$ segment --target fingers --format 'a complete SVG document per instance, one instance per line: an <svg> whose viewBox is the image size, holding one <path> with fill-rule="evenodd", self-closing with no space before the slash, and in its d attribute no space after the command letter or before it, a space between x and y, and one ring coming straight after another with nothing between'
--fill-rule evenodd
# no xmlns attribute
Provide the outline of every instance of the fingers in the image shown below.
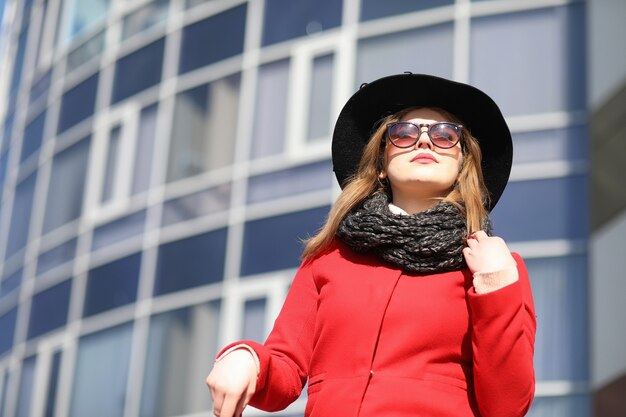
<svg viewBox="0 0 626 417"><path fill-rule="evenodd" d="M216 394L214 397L212 394L213 398L213 413L216 417L220 417L221 415L221 411L223 407L223 403L225 398L225 395L221 394Z"/></svg>
<svg viewBox="0 0 626 417"><path fill-rule="evenodd" d="M220 417L222 415L221 412L226 395L223 390L217 388L215 382L212 377L211 373L206 380L206 385L208 386L213 404L213 413L216 417Z"/></svg>
<svg viewBox="0 0 626 417"><path fill-rule="evenodd" d="M473 273L478 272L489 272L502 270L516 265L515 261L512 256L505 242L502 238L495 236L489 236L482 230L476 232L469 237L467 241L467 246L463 250L463 255L468 267Z"/></svg>
<svg viewBox="0 0 626 417"><path fill-rule="evenodd" d="M240 414L236 414L236 410L239 403L240 399L245 400L245 397L240 397L236 395L226 395L223 402L221 407L219 410L219 414L215 414L221 417L236 417ZM214 414L215 412L215 406L214 408Z"/></svg>
<svg viewBox="0 0 626 417"><path fill-rule="evenodd" d="M231 393L210 387L211 396L213 400L213 414L217 417L239 417L243 412L254 392L254 391L239 394L235 393Z"/></svg>
<svg viewBox="0 0 626 417"><path fill-rule="evenodd" d="M247 388L246 392L242 396L238 404L236 411L235 416L241 416L245 408L249 403L256 390L256 381L253 381Z"/></svg>
<svg viewBox="0 0 626 417"><path fill-rule="evenodd" d="M242 415L243 411L247 405L249 398L247 395L243 395L239 400L236 406L234 413L234 417L238 417Z"/></svg>
<svg viewBox="0 0 626 417"><path fill-rule="evenodd" d="M219 415L219 411L222 407L222 404L224 400L224 394L216 389L209 375L207 378L206 383L209 389L211 398L213 402L213 408L215 416Z"/></svg>
<svg viewBox="0 0 626 417"><path fill-rule="evenodd" d="M481 240L488 237L488 236L485 231L481 230L475 232L470 236L473 236L474 239L480 242L480 240Z"/></svg>

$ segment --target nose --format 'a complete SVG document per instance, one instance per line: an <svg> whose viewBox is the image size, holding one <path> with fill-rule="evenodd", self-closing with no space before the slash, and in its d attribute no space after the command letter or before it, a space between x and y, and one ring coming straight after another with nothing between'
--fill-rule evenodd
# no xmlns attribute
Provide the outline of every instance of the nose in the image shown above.
<svg viewBox="0 0 626 417"><path fill-rule="evenodd" d="M432 149L432 144L428 135L428 127L420 127L420 133L418 139L418 140L415 145L415 148L419 149L420 148L425 148Z"/></svg>

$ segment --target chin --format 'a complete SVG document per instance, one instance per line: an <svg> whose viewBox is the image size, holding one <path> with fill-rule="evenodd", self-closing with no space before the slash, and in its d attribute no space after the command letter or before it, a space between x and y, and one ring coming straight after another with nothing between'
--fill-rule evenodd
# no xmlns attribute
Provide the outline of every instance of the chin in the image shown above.
<svg viewBox="0 0 626 417"><path fill-rule="evenodd" d="M452 182L446 181L442 181L441 176L418 175L420 176L412 176L401 178L395 179L397 180L390 179L391 182L400 185L407 186L436 188L443 189L447 189L451 187Z"/></svg>

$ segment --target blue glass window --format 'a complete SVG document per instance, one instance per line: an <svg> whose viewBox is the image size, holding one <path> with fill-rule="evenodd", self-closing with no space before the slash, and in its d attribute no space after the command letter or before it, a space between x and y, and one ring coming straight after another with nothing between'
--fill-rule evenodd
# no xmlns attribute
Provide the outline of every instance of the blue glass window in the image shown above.
<svg viewBox="0 0 626 417"><path fill-rule="evenodd" d="M361 0L361 15L360 20L365 21L385 17L407 13L420 10L449 5L453 4L455 0L422 0L418 1L412 0L387 0L383 1L375 0Z"/></svg>
<svg viewBox="0 0 626 417"><path fill-rule="evenodd" d="M141 234L144 230L145 224L146 211L142 210L101 226L94 230L92 242L92 250L97 250L101 248L106 247Z"/></svg>
<svg viewBox="0 0 626 417"><path fill-rule="evenodd" d="M207 370L210 369L218 348L217 344L220 318L220 301L212 301L207 303L155 315L151 317L140 415L142 417L167 417L181 415L201 414L212 408L210 398L206 391L206 386L196 383L205 379Z"/></svg>
<svg viewBox="0 0 626 417"><path fill-rule="evenodd" d="M22 363L21 373L16 411L15 413L15 417L30 417L31 415L32 400L33 388L35 380L35 374L36 356L32 356L25 359Z"/></svg>
<svg viewBox="0 0 626 417"><path fill-rule="evenodd" d="M3 314L5 315L0 316L0 332L3 336L0 339L0 355L2 355L6 352L10 350L13 344L17 314L17 307L16 307Z"/></svg>
<svg viewBox="0 0 626 417"><path fill-rule="evenodd" d="M171 136L167 180L172 181L195 175L232 164L237 133L237 128L241 121L237 119L240 87L240 74L235 74L193 89L185 91L177 95L174 114L174 120ZM228 140L223 139L228 136Z"/></svg>
<svg viewBox="0 0 626 417"><path fill-rule="evenodd" d="M565 380L586 381L589 376L588 362L589 352L588 342L589 330L587 300L589 292L587 286L587 263L584 255L554 258L526 259L526 263L531 281L537 317L540 324L537 328L535 359L536 378L540 380Z"/></svg>
<svg viewBox="0 0 626 417"><path fill-rule="evenodd" d="M133 328L131 323L115 327L82 337L79 342L71 398L70 417L107 417L124 415L126 396L128 371L130 363L130 354Z"/></svg>
<svg viewBox="0 0 626 417"><path fill-rule="evenodd" d="M242 53L244 44L246 13L246 5L244 4L190 25L183 29L180 61L179 66L179 73L184 73L219 61L233 56Z"/></svg>
<svg viewBox="0 0 626 417"><path fill-rule="evenodd" d="M52 70L48 70L47 72L43 73L40 77L35 79L31 87L30 96L30 104L40 99L44 101L47 99L49 91L51 80L51 76Z"/></svg>
<svg viewBox="0 0 626 417"><path fill-rule="evenodd" d="M23 275L23 270L24 269L20 268L13 272L6 275L0 282L0 300L5 296L10 293L14 290L20 287Z"/></svg>
<svg viewBox="0 0 626 417"><path fill-rule="evenodd" d="M41 292L33 296L28 329L28 339L41 335L65 325L67 321L68 316L71 287L71 280L67 280Z"/></svg>
<svg viewBox="0 0 626 417"><path fill-rule="evenodd" d="M356 70L356 87L365 82L371 82L381 77L408 71L415 73L426 73L448 78L452 77L453 57L453 23L445 23L432 26L363 39L358 42ZM409 45L412 52L406 52Z"/></svg>
<svg viewBox="0 0 626 417"><path fill-rule="evenodd" d="M4 183L6 176L8 160L8 152L6 152L0 156L0 203L2 200L3 193L4 187Z"/></svg>
<svg viewBox="0 0 626 417"><path fill-rule="evenodd" d="M215 282L220 282L223 278L226 243L226 229L219 229L208 233L164 244L159 248L154 292L155 296Z"/></svg>
<svg viewBox="0 0 626 417"><path fill-rule="evenodd" d="M592 410L592 402L589 395L585 394L551 397L536 397L526 417L588 417L593 415Z"/></svg>
<svg viewBox="0 0 626 417"><path fill-rule="evenodd" d="M46 395L46 399L44 411L44 417L53 417L56 403L56 398L58 389L59 381L60 362L61 358L61 352L57 350L53 355L51 360L50 371L48 382L48 387Z"/></svg>
<svg viewBox="0 0 626 417"><path fill-rule="evenodd" d="M113 194L114 184L116 181L117 173L119 173L117 162L119 159L119 149L121 133L121 126L117 126L110 130L108 145L102 192L101 202L104 203L110 200Z"/></svg>
<svg viewBox="0 0 626 417"><path fill-rule="evenodd" d="M251 143L251 158L258 158L280 154L284 148L287 111L287 90L289 83L289 60L282 60L260 66L258 70L257 89L254 117L254 137Z"/></svg>
<svg viewBox="0 0 626 417"><path fill-rule="evenodd" d="M112 105L133 95L145 90L158 84L161 80L163 61L164 47L165 43L163 38L162 38L120 59L116 64L112 98Z"/></svg>
<svg viewBox="0 0 626 417"><path fill-rule="evenodd" d="M14 198L12 215L6 252L7 259L25 246L27 242L31 216L36 178L36 171L17 185Z"/></svg>
<svg viewBox="0 0 626 417"><path fill-rule="evenodd" d="M99 73L96 73L66 92L61 99L61 107L57 132L59 134L80 122L92 116L94 112L95 106L96 94L98 85Z"/></svg>
<svg viewBox="0 0 626 417"><path fill-rule="evenodd" d="M2 21L4 14L4 7L0 7L0 21ZM0 401L0 404L4 404L4 401ZM0 405L0 414L1 412L2 407ZM1 386L6 386L4 385L3 385ZM4 398L4 397L5 396L1 397ZM3 3L4 5L4 2Z"/></svg>
<svg viewBox="0 0 626 417"><path fill-rule="evenodd" d="M52 166L43 228L45 233L78 218L82 212L83 198L90 143L90 137L87 137L55 155Z"/></svg>
<svg viewBox="0 0 626 417"><path fill-rule="evenodd" d="M571 160L584 160L588 159L588 133L586 128L581 126L544 131L526 132L513 134L514 146L514 164L521 163L548 161Z"/></svg>
<svg viewBox="0 0 626 417"><path fill-rule="evenodd" d="M14 110L7 113L7 115L4 120L3 131L2 143L0 149L0 153L5 151L10 143L11 139L14 122L15 118L15 114Z"/></svg>
<svg viewBox="0 0 626 417"><path fill-rule="evenodd" d="M214 0L186 0L185 3L185 8L189 9L198 5L206 3L213 1Z"/></svg>
<svg viewBox="0 0 626 417"><path fill-rule="evenodd" d="M10 103L9 107L13 107L17 93L21 80L23 71L23 67L25 52L27 45L28 25L26 25L20 33L18 40L17 48L13 62L13 71L10 88Z"/></svg>
<svg viewBox="0 0 626 417"><path fill-rule="evenodd" d="M46 31L44 30L45 26L46 18L48 11L49 0L43 0L41 3L41 19L39 25L41 27L37 36L36 43L32 47L34 51L34 60L33 67L37 69L40 65L40 58L41 54L42 40Z"/></svg>
<svg viewBox="0 0 626 417"><path fill-rule="evenodd" d="M106 33L103 29L68 53L67 60L67 64L65 70L67 75L69 73L95 58L100 56L103 51L105 46Z"/></svg>
<svg viewBox="0 0 626 417"><path fill-rule="evenodd" d="M487 92L498 104L505 115L531 114L567 110L581 110L586 108L586 84L585 21L584 4L580 3L561 7L540 9L512 14L479 17L473 20L471 26L470 82ZM493 51L498 51L495 59Z"/></svg>
<svg viewBox="0 0 626 417"><path fill-rule="evenodd" d="M20 163L24 162L29 157L34 154L40 149L44 131L44 126L46 115L46 111L44 111L36 117L25 127L20 158Z"/></svg>
<svg viewBox="0 0 626 417"><path fill-rule="evenodd" d="M103 19L104 19L109 9L110 0L67 0L63 2L64 8L64 13L68 16L67 25L64 29L64 41L70 41L83 31L88 29Z"/></svg>
<svg viewBox="0 0 626 417"><path fill-rule="evenodd" d="M8 370L4 370L3 375L2 390L0 394L0 417L5 417L6 413L7 405L7 397L9 382L9 378L10 374ZM2 9L0 6L0 20L2 16Z"/></svg>
<svg viewBox="0 0 626 417"><path fill-rule="evenodd" d="M247 203L254 203L316 191L325 189L330 190L333 183L333 177L332 165L330 161L324 161L256 176L249 178L248 193Z"/></svg>
<svg viewBox="0 0 626 417"><path fill-rule="evenodd" d="M162 221L163 226L169 225L188 220L225 211L229 208L231 188L230 184L224 184L212 188L171 200L165 202L163 206Z"/></svg>
<svg viewBox="0 0 626 417"><path fill-rule="evenodd" d="M245 226L241 270L241 275L248 275L295 267L300 264L300 256L303 248L300 240L316 233L320 228L329 211L329 207L322 207L248 222Z"/></svg>
<svg viewBox="0 0 626 417"><path fill-rule="evenodd" d="M319 0L315 2L301 2L289 0L266 0L265 5L262 40L263 46L319 32L341 26L343 0Z"/></svg>
<svg viewBox="0 0 626 417"><path fill-rule="evenodd" d="M93 315L134 302L137 297L137 293L141 260L141 254L138 253L93 269L89 272L85 300L83 315L85 317Z"/></svg>
<svg viewBox="0 0 626 417"><path fill-rule="evenodd" d="M151 178L150 178L153 159L154 145L157 123L158 105L154 104L145 108L141 111L136 145L132 189L132 195L148 190Z"/></svg>
<svg viewBox="0 0 626 417"><path fill-rule="evenodd" d="M124 18L122 36L124 40L134 35L157 25L165 21L167 18L170 0L153 0L153 1L131 13Z"/></svg>
<svg viewBox="0 0 626 417"><path fill-rule="evenodd" d="M509 241L524 241L585 238L588 233L588 205L587 180L586 176L573 176L571 177L543 179L539 180L510 182L505 192L492 213L494 228L494 233Z"/></svg>
<svg viewBox="0 0 626 417"><path fill-rule="evenodd" d="M265 316L267 304L267 298L260 298L258 299L246 300L244 307L244 313L242 331L242 339L249 340L254 340L262 343L265 339L267 335L265 330L266 324Z"/></svg>
<svg viewBox="0 0 626 417"><path fill-rule="evenodd" d="M37 265L37 275L44 273L58 266L72 261L75 257L77 244L77 239L72 239L39 255Z"/></svg>
<svg viewBox="0 0 626 417"><path fill-rule="evenodd" d="M307 137L309 141L328 137L331 126L330 114L332 106L334 54L330 54L317 57L313 60L310 89L309 112L308 118Z"/></svg>

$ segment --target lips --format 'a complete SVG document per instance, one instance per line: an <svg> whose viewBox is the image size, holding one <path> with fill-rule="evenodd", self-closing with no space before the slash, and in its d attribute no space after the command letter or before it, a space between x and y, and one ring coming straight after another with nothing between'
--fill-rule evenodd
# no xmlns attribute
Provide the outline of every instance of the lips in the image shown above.
<svg viewBox="0 0 626 417"><path fill-rule="evenodd" d="M434 162L438 162L437 160L432 154L428 153L420 153L411 159L411 162L427 163Z"/></svg>

